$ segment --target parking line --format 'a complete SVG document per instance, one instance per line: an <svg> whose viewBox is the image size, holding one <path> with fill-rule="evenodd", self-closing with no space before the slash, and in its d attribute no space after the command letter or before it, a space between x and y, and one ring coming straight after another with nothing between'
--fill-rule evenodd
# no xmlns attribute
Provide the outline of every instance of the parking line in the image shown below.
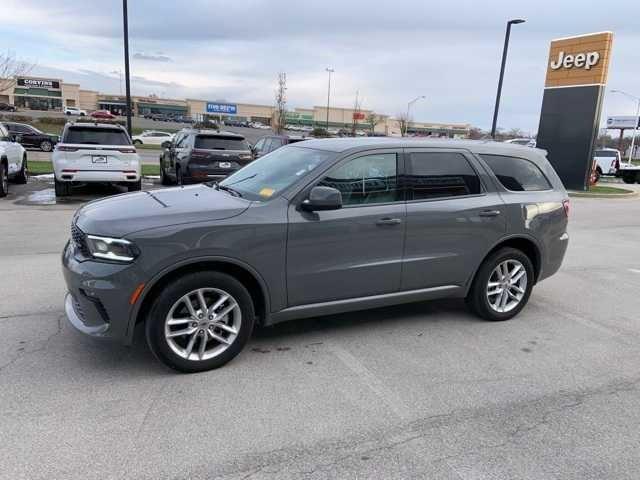
<svg viewBox="0 0 640 480"><path fill-rule="evenodd" d="M629 271L631 271L631 272L640 274L640 269L636 269L630 268Z"/></svg>

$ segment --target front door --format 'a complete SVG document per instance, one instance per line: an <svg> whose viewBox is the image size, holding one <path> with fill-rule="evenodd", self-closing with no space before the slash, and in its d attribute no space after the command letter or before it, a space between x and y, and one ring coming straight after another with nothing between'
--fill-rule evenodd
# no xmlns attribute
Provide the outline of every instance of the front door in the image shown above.
<svg viewBox="0 0 640 480"><path fill-rule="evenodd" d="M287 285L289 306L301 305L394 292L399 290L406 214L403 193L399 187L400 154L397 150L378 150L342 160L313 185L335 187L342 192L343 209L327 211L308 212L301 210L295 201L290 204L287 251Z"/></svg>
<svg viewBox="0 0 640 480"><path fill-rule="evenodd" d="M405 181L407 200L407 228L401 290L410 290L441 286L464 286L481 261L484 254L505 234L506 218L504 203L495 189L485 187L492 185L491 180L471 154L462 150L430 149L406 149L405 162L406 172Z"/></svg>

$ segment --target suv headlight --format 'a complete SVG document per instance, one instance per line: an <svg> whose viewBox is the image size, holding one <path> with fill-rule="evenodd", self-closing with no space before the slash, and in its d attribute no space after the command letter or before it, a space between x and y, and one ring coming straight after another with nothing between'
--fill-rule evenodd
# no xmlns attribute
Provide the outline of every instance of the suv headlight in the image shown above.
<svg viewBox="0 0 640 480"><path fill-rule="evenodd" d="M123 239L114 238L91 235L87 235L87 245L90 252L94 258L121 262L132 262L139 254L138 248L130 241Z"/></svg>

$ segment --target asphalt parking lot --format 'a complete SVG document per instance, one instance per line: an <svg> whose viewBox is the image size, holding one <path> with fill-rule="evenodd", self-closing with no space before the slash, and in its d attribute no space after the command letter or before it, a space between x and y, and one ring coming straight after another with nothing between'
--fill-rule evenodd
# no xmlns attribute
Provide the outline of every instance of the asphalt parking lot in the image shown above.
<svg viewBox="0 0 640 480"><path fill-rule="evenodd" d="M640 198L622 199L572 198L569 251L560 273L536 286L529 305L517 318L503 323L487 323L468 314L461 302L444 301L418 304L304 320L257 331L245 351L225 368L201 374L183 375L170 372L154 359L141 338L133 348L95 342L74 331L65 321L62 302L65 289L60 268L60 253L68 237L72 213L85 202L117 190L84 190L58 204L49 181L32 179L28 185L10 185L10 196L0 201L0 327L0 478L13 479L323 479L327 478L426 479L636 479L640 470L640 252ZM148 180L143 188L158 188Z"/></svg>

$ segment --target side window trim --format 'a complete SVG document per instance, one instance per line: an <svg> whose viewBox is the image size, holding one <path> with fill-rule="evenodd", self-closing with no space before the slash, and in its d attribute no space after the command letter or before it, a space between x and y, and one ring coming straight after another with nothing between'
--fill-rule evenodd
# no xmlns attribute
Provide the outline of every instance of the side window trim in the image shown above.
<svg viewBox="0 0 640 480"><path fill-rule="evenodd" d="M478 165L477 160L468 150L447 148L428 148L410 147L403 149L405 160L403 167L402 182L403 185L404 197L407 203L446 201L486 196L488 192L484 177L486 173L478 168L483 165ZM405 176L410 173L410 163L409 161L411 153L457 153L462 155L476 175L479 181L481 193L462 195L430 198L418 199L408 199L408 190L405 179Z"/></svg>

